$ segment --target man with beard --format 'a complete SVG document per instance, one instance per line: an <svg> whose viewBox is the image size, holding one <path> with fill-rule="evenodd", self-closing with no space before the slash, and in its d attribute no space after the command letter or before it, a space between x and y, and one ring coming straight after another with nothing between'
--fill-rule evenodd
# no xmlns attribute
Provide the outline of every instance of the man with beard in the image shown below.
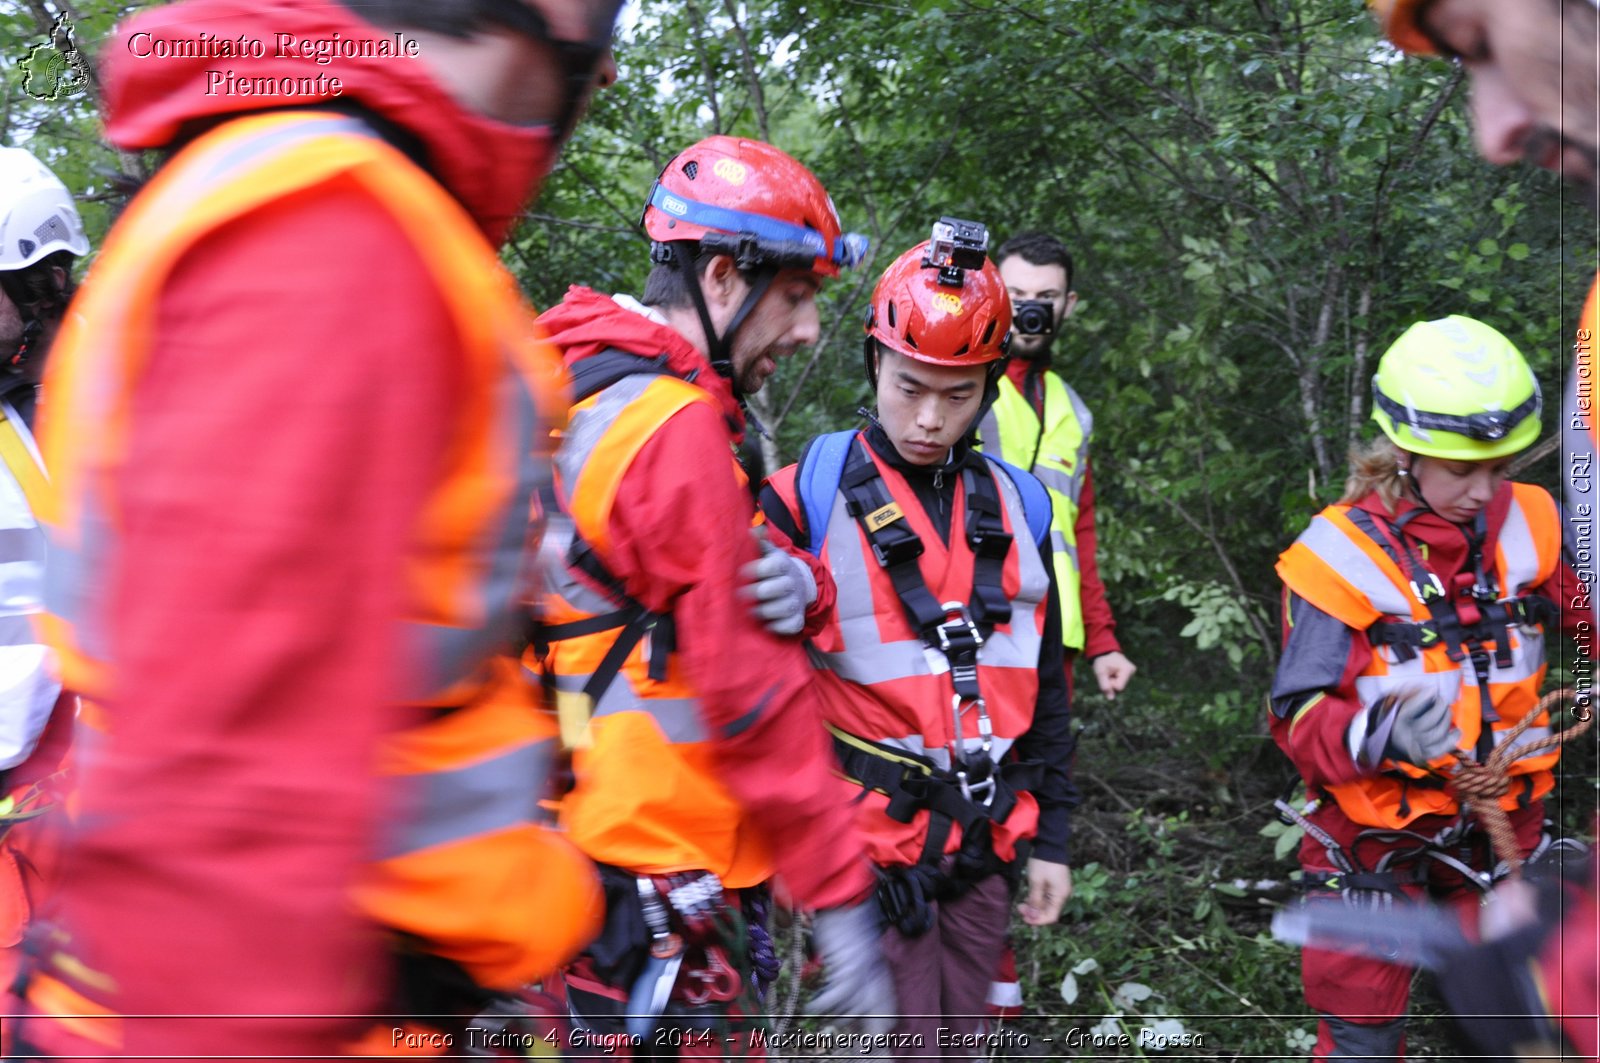
<svg viewBox="0 0 1600 1063"><path fill-rule="evenodd" d="M743 397L760 389L781 360L818 339L817 294L822 283L858 261L865 244L843 231L826 189L802 163L767 143L719 134L694 144L669 161L647 198L642 221L654 265L640 299L576 287L540 319L572 372L574 406L556 461L557 486L574 527L546 580L549 591L526 660L560 710L563 743L572 751L573 787L561 798L561 825L602 870L608 907L605 930L565 976L574 1021L619 1052L632 1033L650 1050L659 1023L674 1055L724 1057L755 1049L753 1015L777 973L764 922L766 881L776 874L798 906L816 911L815 937L829 986L811 1002L817 1012L869 1016L867 1028L888 1029L895 998L878 946L872 879L845 790L835 780L806 652L794 637L832 605L832 586L823 570L784 553L779 532L752 535L753 504L734 454L747 422Z"/></svg>
<svg viewBox="0 0 1600 1063"><path fill-rule="evenodd" d="M57 342L47 381L41 445L50 471L48 627L68 687L99 703L106 726L82 744L78 823L49 933L36 935L4 1024L16 1055L315 1058L339 1055L398 981L394 952L422 952L474 987L509 992L560 964L595 928L599 886L582 855L538 822L551 737L510 656L524 593L519 581L533 495L549 477L550 436L566 415L560 366L495 253L597 87L614 73L608 47L620 0L275 0L195 0L141 11L106 52L107 136L122 149L166 152L165 164L118 221ZM325 44L334 96L212 93L203 39L284 39ZM305 59L279 48L226 61L253 84L294 86L304 82ZM400 38L407 55L374 47Z"/></svg>
<svg viewBox="0 0 1600 1063"><path fill-rule="evenodd" d="M1071 254L1058 238L1033 231L1015 236L1000 247L995 259L1017 312L1011 332L1010 360L999 384L999 395L977 428L980 446L1037 476L1050 492L1053 510L1052 544L1062 619L1068 688L1075 658L1087 656L1100 692L1110 700L1125 689L1136 668L1122 652L1115 634L1115 624L1097 568L1093 486L1088 455L1093 419L1085 403L1051 363L1054 339L1077 305Z"/></svg>

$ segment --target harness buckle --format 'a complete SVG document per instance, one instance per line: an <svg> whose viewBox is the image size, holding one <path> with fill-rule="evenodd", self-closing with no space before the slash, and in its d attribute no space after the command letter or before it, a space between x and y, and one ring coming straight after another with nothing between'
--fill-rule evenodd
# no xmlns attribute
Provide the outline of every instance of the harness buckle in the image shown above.
<svg viewBox="0 0 1600 1063"><path fill-rule="evenodd" d="M992 804L996 790L996 776L993 771L984 779L978 782L971 782L968 773L965 769L958 769L955 774L963 797L969 801L987 808Z"/></svg>
<svg viewBox="0 0 1600 1063"><path fill-rule="evenodd" d="M1445 590L1441 581L1437 574L1428 571L1426 587L1420 586L1415 579L1410 581L1410 588L1419 601L1426 602L1434 597L1444 597Z"/></svg>
<svg viewBox="0 0 1600 1063"><path fill-rule="evenodd" d="M914 561L922 555L924 547L920 539L912 536L888 544L875 540L870 543L878 564L886 569Z"/></svg>
<svg viewBox="0 0 1600 1063"><path fill-rule="evenodd" d="M939 647L948 657L957 640L952 638L953 635L970 639L973 649L981 648L985 641L971 617L966 603L952 601L944 603L941 608L945 611L945 621L935 628L939 638ZM965 649L965 645L958 648Z"/></svg>

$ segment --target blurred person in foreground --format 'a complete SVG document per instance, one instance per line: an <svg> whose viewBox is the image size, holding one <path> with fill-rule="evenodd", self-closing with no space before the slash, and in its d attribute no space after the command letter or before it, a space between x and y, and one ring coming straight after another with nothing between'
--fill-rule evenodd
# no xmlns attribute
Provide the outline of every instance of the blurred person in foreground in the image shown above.
<svg viewBox="0 0 1600 1063"><path fill-rule="evenodd" d="M1595 0L1534 0L1512 4L1489 0L1371 0L1387 40L1410 55L1459 61L1471 80L1471 117L1479 155L1496 166L1527 162L1561 175L1591 212L1600 212L1600 6ZM1600 955L1596 928L1600 923L1600 892L1591 873L1587 889L1572 906L1541 909L1538 935L1523 926L1535 909L1526 890L1495 898L1507 915L1489 922L1522 929L1516 940L1535 957L1484 959L1513 979L1536 982L1535 997L1543 996L1569 1043L1586 1059L1596 1059L1600 1036ZM1600 261L1576 329L1562 417L1567 542L1584 585L1568 591L1592 612L1591 625L1576 638L1580 652L1593 662L1600 625L1600 593L1595 593L1596 559L1600 554L1600 492L1596 491L1597 430L1594 347L1600 328ZM1580 685L1577 715L1592 713L1594 693L1592 679ZM1481 1048L1503 1050L1506 1043L1484 1040L1492 1025L1478 1022L1473 1027ZM1600 731L1591 730L1586 741L1600 741ZM1476 963L1465 963L1457 971L1478 970Z"/></svg>
<svg viewBox="0 0 1600 1063"><path fill-rule="evenodd" d="M48 932L36 935L6 1023L17 1054L329 1056L363 1033L362 1013L403 1010L395 984L415 989L417 965L464 989L510 991L556 966L593 931L599 889L587 861L537 821L552 741L509 656L524 591L519 582L532 498L549 476L550 433L564 422L563 374L495 254L597 85L610 77L609 43L618 0L382 2L196 0L142 11L107 48L107 134L121 149L162 151L164 164L113 229L51 359L42 445L52 476L48 621L68 686L102 705L105 725L82 757L81 818ZM263 57L209 55L219 41L263 41ZM252 89L218 85L219 66Z"/></svg>
<svg viewBox="0 0 1600 1063"><path fill-rule="evenodd" d="M886 924L883 939L901 1006L896 1058L973 1058L987 991L1004 946L1013 888L1025 891L1019 912L1032 927L1055 924L1072 888L1068 857L1074 747L1050 539L1051 505L1044 487L1029 473L973 448L971 434L1002 374L1012 309L1000 272L986 256L987 232L982 225L945 217L933 227L934 238L901 254L880 277L872 298L864 344L864 373L876 397L876 414L866 429L819 436L807 443L799 463L776 472L762 489L761 505L771 525L824 565L836 586L836 598L808 635L824 714L844 775L859 788L857 822L868 838Z"/></svg>
<svg viewBox="0 0 1600 1063"><path fill-rule="evenodd" d="M653 266L640 299L575 287L540 319L573 375L572 422L556 458L558 483L574 532L547 579L551 591L526 660L561 708L563 738L572 750L574 783L561 802L561 824L575 843L603 867L608 907L606 929L565 976L574 1021L608 1039L607 1052L627 1053L626 1032L655 1047L657 1026L674 1031L660 1051L682 1056L764 1055L750 1035L778 969L765 928L767 881L776 874L797 906L815 911L814 932L827 983L810 1007L876 1033L889 1029L895 998L878 950L871 876L842 785L834 777L805 653L792 636L832 600L826 575L751 533L755 511L736 452L747 425L744 397L759 390L781 361L818 339L817 291L865 250L860 238L845 233L825 188L805 165L769 143L715 135L688 147L669 162L649 192L643 216Z"/></svg>
<svg viewBox="0 0 1600 1063"><path fill-rule="evenodd" d="M1576 579L1563 556L1561 516L1544 488L1508 480L1512 459L1539 439L1541 400L1538 384L1520 352L1498 331L1474 319L1452 316L1411 326L1385 353L1373 378L1373 416L1383 434L1352 457L1344 498L1319 514L1277 562L1284 589L1284 647L1270 697L1272 735L1303 777L1310 804L1299 854L1306 885L1354 904L1376 906L1426 896L1458 904L1471 927L1480 889L1497 870L1486 819L1456 789L1458 763L1483 764L1530 715L1514 750L1551 735L1551 720L1540 702L1548 637L1580 630L1587 615L1569 595ZM1377 959L1307 947L1301 954L1306 1002L1320 1014L1314 1058L1399 1059L1403 1054L1411 968ZM1542 825L1560 748L1526 751L1506 765L1508 789L1499 799L1521 860L1552 847Z"/></svg>
<svg viewBox="0 0 1600 1063"><path fill-rule="evenodd" d="M53 880L63 821L68 775L64 765L77 699L60 685L53 656L41 642L30 618L42 608L46 541L36 516L48 484L33 435L40 377L74 290L73 263L90 249L72 194L44 164L22 148L0 148L0 470L0 671L0 986L9 984L20 956L19 943L40 898Z"/></svg>

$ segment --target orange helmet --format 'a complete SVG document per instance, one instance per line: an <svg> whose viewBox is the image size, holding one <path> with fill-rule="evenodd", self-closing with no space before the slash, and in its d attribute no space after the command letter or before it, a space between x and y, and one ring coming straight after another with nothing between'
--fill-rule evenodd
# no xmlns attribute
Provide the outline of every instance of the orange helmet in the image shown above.
<svg viewBox="0 0 1600 1063"><path fill-rule="evenodd" d="M843 233L836 209L822 184L806 166L773 145L750 139L715 134L679 153L663 170L652 189L641 220L647 234L654 242L699 241L705 249L732 254L741 270L801 268L829 277L837 276L841 266L855 266L865 254L866 240L861 235Z"/></svg>
<svg viewBox="0 0 1600 1063"><path fill-rule="evenodd" d="M981 225L946 218L936 225L934 239L918 245L898 257L882 275L874 292L866 324L869 379L875 375L874 344L879 344L915 360L937 365L960 366L1002 362L1008 347L1012 313L1009 295L996 265L986 257L987 233ZM954 231L957 246L952 254L940 236ZM962 225L967 227L965 257L960 246Z"/></svg>
<svg viewBox="0 0 1600 1063"><path fill-rule="evenodd" d="M1369 4L1379 20L1384 34L1394 46L1404 52L1415 55L1435 55L1438 51L1436 44L1418 25L1417 15L1425 0L1369 0Z"/></svg>

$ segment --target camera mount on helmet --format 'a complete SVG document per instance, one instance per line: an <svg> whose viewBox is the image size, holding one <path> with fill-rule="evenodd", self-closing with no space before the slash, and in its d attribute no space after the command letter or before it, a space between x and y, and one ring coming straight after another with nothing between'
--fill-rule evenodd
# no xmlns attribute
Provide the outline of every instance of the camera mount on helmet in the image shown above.
<svg viewBox="0 0 1600 1063"><path fill-rule="evenodd" d="M982 270L986 261L989 234L985 224L944 216L933 224L929 242L921 263L924 268L937 268L939 284L959 288L964 284L966 270Z"/></svg>

